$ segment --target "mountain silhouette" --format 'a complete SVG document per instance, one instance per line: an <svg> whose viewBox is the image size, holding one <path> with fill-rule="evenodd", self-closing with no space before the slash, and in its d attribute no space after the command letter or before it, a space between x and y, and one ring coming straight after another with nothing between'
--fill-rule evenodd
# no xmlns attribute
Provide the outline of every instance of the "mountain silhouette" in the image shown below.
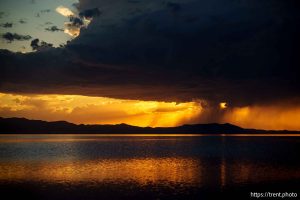
<svg viewBox="0 0 300 200"><path fill-rule="evenodd" d="M50 122L39 120L31 120L23 118L0 118L0 134L68 134L76 134L74 133L83 134L93 133L102 134L142 134L146 133L159 134L239 134L264 133L300 133L300 131L292 131L282 130L278 131L270 130L245 129L228 123L222 124L214 123L206 124L202 124L184 125L176 127L159 127L155 128L149 127L141 127L133 126L125 124L111 125L86 125L82 124L78 125L64 121L58 121Z"/></svg>

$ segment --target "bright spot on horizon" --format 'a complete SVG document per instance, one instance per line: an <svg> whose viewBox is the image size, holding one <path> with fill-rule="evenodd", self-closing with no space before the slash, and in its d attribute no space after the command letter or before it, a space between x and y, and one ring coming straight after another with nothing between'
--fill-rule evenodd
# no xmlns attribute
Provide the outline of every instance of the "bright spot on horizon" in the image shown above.
<svg viewBox="0 0 300 200"><path fill-rule="evenodd" d="M226 109L228 105L227 104L226 102L221 102L219 105L220 109Z"/></svg>

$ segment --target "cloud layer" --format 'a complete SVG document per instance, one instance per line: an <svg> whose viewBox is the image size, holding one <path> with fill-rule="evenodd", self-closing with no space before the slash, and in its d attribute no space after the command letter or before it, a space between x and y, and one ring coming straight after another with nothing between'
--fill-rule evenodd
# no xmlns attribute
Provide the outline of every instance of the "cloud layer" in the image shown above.
<svg viewBox="0 0 300 200"><path fill-rule="evenodd" d="M68 44L65 48L50 48L46 51L32 53L25 55L1 50L0 55L1 64L0 75L0 91L5 92L28 93L39 93L78 94L126 99L177 101L191 101L195 99L202 99L215 106L220 102L228 102L233 106L245 106L255 104L263 105L283 99L300 99L299 63L300 34L299 3L295 0L288 1L282 0L271 1L251 0L238 1L234 0L219 0L203 1L197 0L185 1L181 0L165 1L158 1L82 0L76 5L79 15L88 18L97 15L87 29L81 30L79 36ZM60 12L70 17L70 12L60 8ZM70 21L71 25L76 25L76 18Z"/></svg>

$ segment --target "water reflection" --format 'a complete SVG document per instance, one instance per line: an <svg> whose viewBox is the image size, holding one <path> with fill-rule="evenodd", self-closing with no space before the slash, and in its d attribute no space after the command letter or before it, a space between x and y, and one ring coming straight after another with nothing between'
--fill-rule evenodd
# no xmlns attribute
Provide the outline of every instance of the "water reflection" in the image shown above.
<svg viewBox="0 0 300 200"><path fill-rule="evenodd" d="M298 158L300 137L219 137L191 136L187 137L181 136L116 136L84 135L32 135L11 136L0 136L0 183L16 182L21 183L29 182L46 183L63 183L68 185L82 183L86 186L118 184L125 187L131 182L140 187L156 185L154 188L178 186L183 187L189 192L191 188L198 188L213 187L221 190L231 187L250 184L295 181L300 181L300 163Z"/></svg>
<svg viewBox="0 0 300 200"><path fill-rule="evenodd" d="M150 183L168 182L178 184L178 183L187 184L198 184L201 179L201 164L196 160L184 158L148 158L144 159L134 159L114 160L112 159L91 161L59 162L44 163L21 162L1 163L0 166L0 181L35 181L58 182L72 183L81 182L91 183L98 182L116 182L133 181L143 185Z"/></svg>
<svg viewBox="0 0 300 200"><path fill-rule="evenodd" d="M204 185L220 185L222 188L227 186L233 185L255 183L278 180L300 179L300 170L291 168L287 169L276 168L275 166L240 162L227 163L223 160L219 166L215 166L211 163L201 164L201 160L186 158L147 158L143 159L123 159L121 160L115 159L83 161L63 162L12 162L0 163L0 181L17 182L28 181L47 182L72 183L85 182L85 184L93 184L101 182L112 182L119 183L132 181L141 185L154 184L181 184L200 187Z"/></svg>

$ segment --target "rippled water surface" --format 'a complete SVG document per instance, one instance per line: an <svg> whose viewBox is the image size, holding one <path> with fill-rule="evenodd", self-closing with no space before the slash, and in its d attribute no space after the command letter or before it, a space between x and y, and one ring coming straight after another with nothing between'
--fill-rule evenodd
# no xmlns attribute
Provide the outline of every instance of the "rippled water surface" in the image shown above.
<svg viewBox="0 0 300 200"><path fill-rule="evenodd" d="M289 190L296 192L300 182L300 163L299 159L300 147L300 135L280 136L254 135L218 135L214 136L202 135L84 135L44 135L0 135L0 185L1 191L9 194L13 191L19 191L11 196L25 195L39 199L175 199L185 198L194 199L216 195L231 194L235 191L240 191L245 198L249 197L248 192L255 190Z"/></svg>

